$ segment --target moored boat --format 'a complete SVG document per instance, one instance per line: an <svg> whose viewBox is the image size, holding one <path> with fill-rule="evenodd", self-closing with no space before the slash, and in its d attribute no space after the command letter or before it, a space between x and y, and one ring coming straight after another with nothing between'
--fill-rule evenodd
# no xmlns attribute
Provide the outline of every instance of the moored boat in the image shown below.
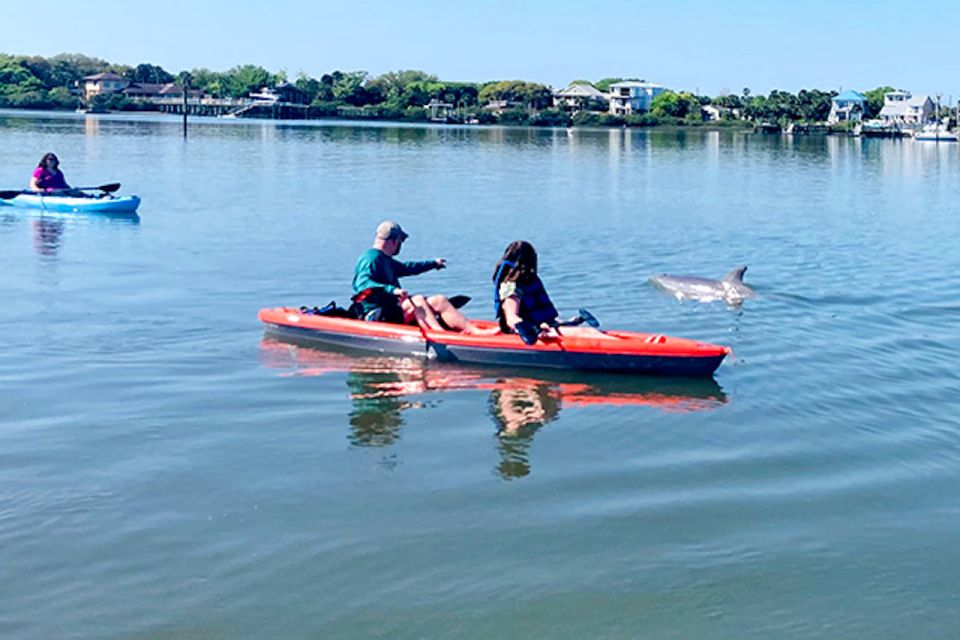
<svg viewBox="0 0 960 640"><path fill-rule="evenodd" d="M531 345L526 344L515 334L473 335L454 332L422 330L415 326L366 321L304 313L299 309L281 307L260 310L258 316L271 336L328 345L334 345L393 355L421 357L443 361L487 365L605 371L646 374L686 376L710 376L730 351L728 347L670 336L622 331L603 331L581 327L561 327L557 337L542 339ZM495 322L470 320L478 328L494 328Z"/></svg>
<svg viewBox="0 0 960 640"><path fill-rule="evenodd" d="M950 131L944 125L938 124L930 124L914 132L913 137L915 140L922 141L945 142L958 142L958 136L956 132Z"/></svg>
<svg viewBox="0 0 960 640"><path fill-rule="evenodd" d="M0 204L5 204L17 207L29 208L49 211L71 213L128 214L135 213L140 203L140 198L136 196L119 196L106 195L98 197L47 195L43 195L35 193L23 193L5 200L0 200Z"/></svg>

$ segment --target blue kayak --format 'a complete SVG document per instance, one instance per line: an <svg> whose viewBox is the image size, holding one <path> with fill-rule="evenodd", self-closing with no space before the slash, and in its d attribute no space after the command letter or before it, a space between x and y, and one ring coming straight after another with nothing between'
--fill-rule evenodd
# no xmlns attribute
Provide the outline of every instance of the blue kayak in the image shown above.
<svg viewBox="0 0 960 640"><path fill-rule="evenodd" d="M136 196L119 196L106 195L99 197L91 197L29 194L25 193L6 200L0 200L0 203L18 207L57 212L76 213L121 214L131 214L136 211L140 203L140 198Z"/></svg>

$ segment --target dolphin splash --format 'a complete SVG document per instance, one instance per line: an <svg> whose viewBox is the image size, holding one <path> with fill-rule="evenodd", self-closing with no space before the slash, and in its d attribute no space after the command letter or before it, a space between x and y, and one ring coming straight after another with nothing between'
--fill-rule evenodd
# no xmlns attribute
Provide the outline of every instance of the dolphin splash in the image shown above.
<svg viewBox="0 0 960 640"><path fill-rule="evenodd" d="M654 286L668 293L680 300L688 299L703 302L710 302L723 300L732 305L740 305L745 299L756 297L756 293L742 281L747 266L737 266L721 280L715 280L691 276L678 276L663 274L649 278L649 282Z"/></svg>

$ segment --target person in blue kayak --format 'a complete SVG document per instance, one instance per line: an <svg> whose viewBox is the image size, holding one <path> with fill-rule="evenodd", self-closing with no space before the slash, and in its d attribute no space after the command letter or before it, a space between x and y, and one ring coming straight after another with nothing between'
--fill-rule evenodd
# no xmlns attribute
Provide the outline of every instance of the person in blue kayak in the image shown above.
<svg viewBox="0 0 960 640"><path fill-rule="evenodd" d="M556 324L558 313L538 275L538 259L536 249L527 241L513 241L507 247L493 274L495 311L501 330L507 333L519 333L527 343L529 338L533 338L533 342L541 331L551 331L551 327Z"/></svg>
<svg viewBox="0 0 960 640"><path fill-rule="evenodd" d="M42 157L37 167L33 172L30 182L30 190L38 192L48 192L69 191L71 188L66 181L64 176L59 167L59 161L55 153L49 152Z"/></svg>
<svg viewBox="0 0 960 640"><path fill-rule="evenodd" d="M381 223L376 231L373 247L364 252L358 259L353 280L353 302L360 316L365 319L402 324L418 324L425 329L441 331L447 329L469 333L473 329L464 315L453 306L445 296L437 295L426 297L420 294L410 295L400 286L399 278L446 268L446 261L442 258L424 261L400 261L395 259L408 235L397 222L388 220Z"/></svg>

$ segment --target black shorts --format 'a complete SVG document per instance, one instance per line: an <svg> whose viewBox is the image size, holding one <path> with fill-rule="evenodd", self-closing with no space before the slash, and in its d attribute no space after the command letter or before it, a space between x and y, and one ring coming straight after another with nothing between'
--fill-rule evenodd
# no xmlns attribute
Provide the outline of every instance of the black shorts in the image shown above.
<svg viewBox="0 0 960 640"><path fill-rule="evenodd" d="M358 303L354 305L357 309L356 316L367 321L374 321L398 324L405 324L405 318L404 313L399 303L395 304L379 305L375 306L367 305L365 309Z"/></svg>

